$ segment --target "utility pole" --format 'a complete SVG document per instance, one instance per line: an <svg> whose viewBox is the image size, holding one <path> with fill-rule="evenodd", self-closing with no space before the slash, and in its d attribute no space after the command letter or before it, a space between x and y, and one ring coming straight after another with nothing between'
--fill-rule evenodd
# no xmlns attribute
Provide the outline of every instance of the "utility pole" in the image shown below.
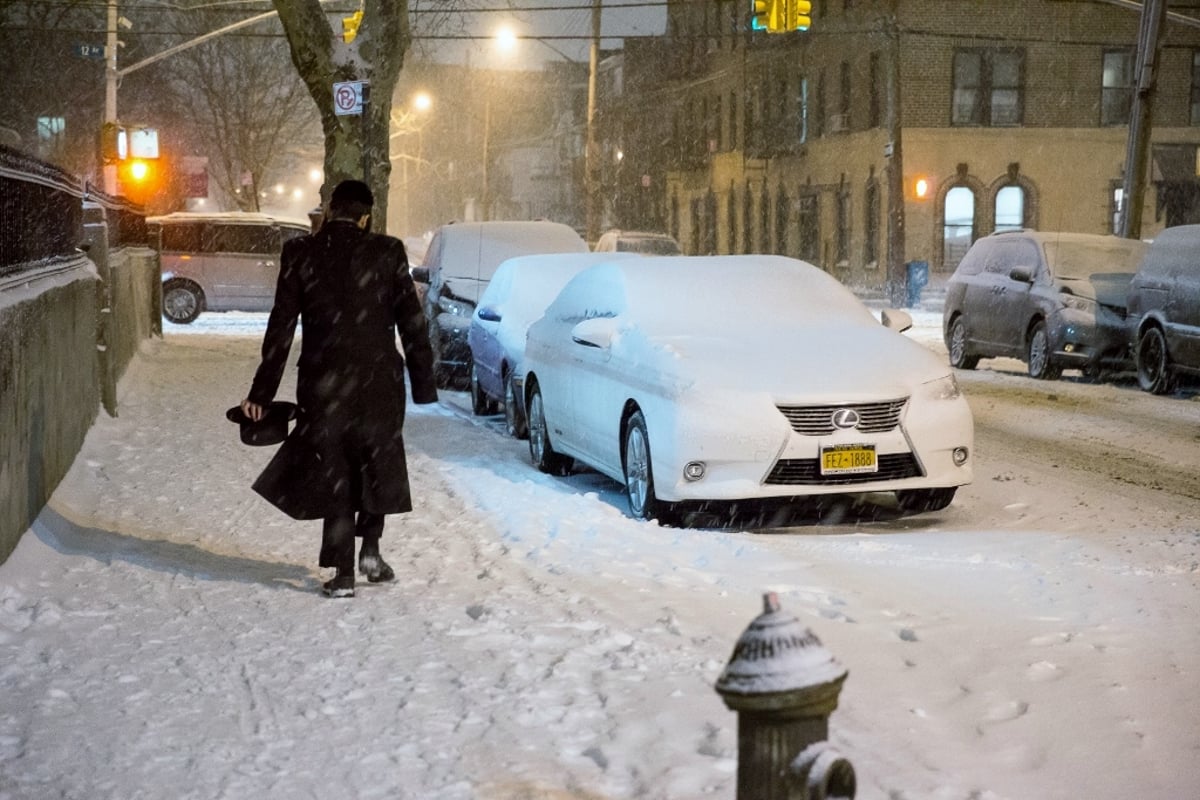
<svg viewBox="0 0 1200 800"><path fill-rule="evenodd" d="M598 195L599 183L599 155L595 127L598 64L601 27L602 0L593 0L592 9L592 34L589 57L588 91L586 121L585 170L586 237L589 244L594 244L599 237L600 217L600 203Z"/></svg>
<svg viewBox="0 0 1200 800"><path fill-rule="evenodd" d="M117 0L107 0L107 30L105 56L105 109L102 130L108 131L110 126L115 127L117 123L117 91L119 76L117 65L118 37L117 33L118 17ZM107 162L103 167L103 181L105 193L114 197L117 192L117 164Z"/></svg>
<svg viewBox="0 0 1200 800"><path fill-rule="evenodd" d="M889 40L890 53L886 92L889 139L887 147L888 222L887 227L887 263L885 283L889 304L898 309L906 304L907 284L907 269L905 261L905 193L902 150L901 81L901 53L899 29L894 18L884 22L885 34Z"/></svg>
<svg viewBox="0 0 1200 800"><path fill-rule="evenodd" d="M1145 0L1142 7L1138 42L1124 173L1119 235L1124 238L1141 239L1142 214L1152 127L1153 102L1156 88L1156 67L1160 49L1161 31L1166 15L1166 0Z"/></svg>

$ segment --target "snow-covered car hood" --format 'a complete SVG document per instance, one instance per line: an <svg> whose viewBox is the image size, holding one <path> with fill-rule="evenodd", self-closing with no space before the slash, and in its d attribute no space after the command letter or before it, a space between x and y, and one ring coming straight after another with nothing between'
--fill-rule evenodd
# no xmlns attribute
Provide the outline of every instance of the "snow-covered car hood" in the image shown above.
<svg viewBox="0 0 1200 800"><path fill-rule="evenodd" d="M614 357L629 363L644 376L654 376L673 392L716 385L751 393L768 393L778 402L843 402L860 398L903 397L922 384L951 374L950 367L928 349L900 334L880 326L849 325L843 329L796 327L761 329L752 337L709 336L647 337L635 328L624 328L614 342Z"/></svg>
<svg viewBox="0 0 1200 800"><path fill-rule="evenodd" d="M1115 272L1113 273L1096 273L1084 279L1060 278L1059 283L1075 295L1095 300L1104 305L1125 308L1127 295L1134 273Z"/></svg>

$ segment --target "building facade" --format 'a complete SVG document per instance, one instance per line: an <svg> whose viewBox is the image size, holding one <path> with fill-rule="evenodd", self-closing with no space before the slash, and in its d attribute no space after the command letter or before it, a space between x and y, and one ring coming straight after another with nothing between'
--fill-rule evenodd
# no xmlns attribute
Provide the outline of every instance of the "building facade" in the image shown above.
<svg viewBox="0 0 1200 800"><path fill-rule="evenodd" d="M1122 200L1140 16L1136 8L1100 0L1020 0L1008 3L914 0L817 0L811 30L775 35L749 30L750 2L718 0L704 3L671 2L662 42L638 42L623 53L621 91L606 99L605 152L621 151L621 160L605 159L609 205L660 223L693 254L771 252L809 260L854 286L883 287L888 281L889 248L900 248L900 262L925 261L935 275L950 273L972 241L993 231L1019 227L1113 234ZM1200 21L1172 3L1161 38L1141 236L1150 238L1165 226L1200 221L1197 149L1200 141Z"/></svg>

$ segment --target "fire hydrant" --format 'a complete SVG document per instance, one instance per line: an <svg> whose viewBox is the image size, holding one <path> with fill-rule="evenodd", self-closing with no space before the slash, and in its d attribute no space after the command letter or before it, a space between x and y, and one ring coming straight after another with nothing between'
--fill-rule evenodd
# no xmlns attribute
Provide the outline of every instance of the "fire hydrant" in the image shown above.
<svg viewBox="0 0 1200 800"><path fill-rule="evenodd" d="M764 610L741 635L715 687L728 708L738 713L738 753L737 800L852 800L856 792L856 778L852 765L827 743L829 716L836 707L841 687L848 673L797 618L783 613L776 592L764 593Z"/></svg>

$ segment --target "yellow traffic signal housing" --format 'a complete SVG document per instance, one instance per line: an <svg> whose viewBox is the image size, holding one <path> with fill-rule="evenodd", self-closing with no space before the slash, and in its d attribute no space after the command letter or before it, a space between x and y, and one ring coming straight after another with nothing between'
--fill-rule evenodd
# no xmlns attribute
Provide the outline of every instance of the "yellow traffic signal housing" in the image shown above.
<svg viewBox="0 0 1200 800"><path fill-rule="evenodd" d="M781 0L752 0L751 13L751 29L765 31L769 33L782 32L782 17Z"/></svg>
<svg viewBox="0 0 1200 800"><path fill-rule="evenodd" d="M787 4L787 18L786 27L788 31L803 30L808 30L811 25L811 17L812 3L807 0L786 0Z"/></svg>
<svg viewBox="0 0 1200 800"><path fill-rule="evenodd" d="M342 36L344 43L351 43L356 38L358 29L361 23L363 15L362 9L349 16L342 18L343 31Z"/></svg>

